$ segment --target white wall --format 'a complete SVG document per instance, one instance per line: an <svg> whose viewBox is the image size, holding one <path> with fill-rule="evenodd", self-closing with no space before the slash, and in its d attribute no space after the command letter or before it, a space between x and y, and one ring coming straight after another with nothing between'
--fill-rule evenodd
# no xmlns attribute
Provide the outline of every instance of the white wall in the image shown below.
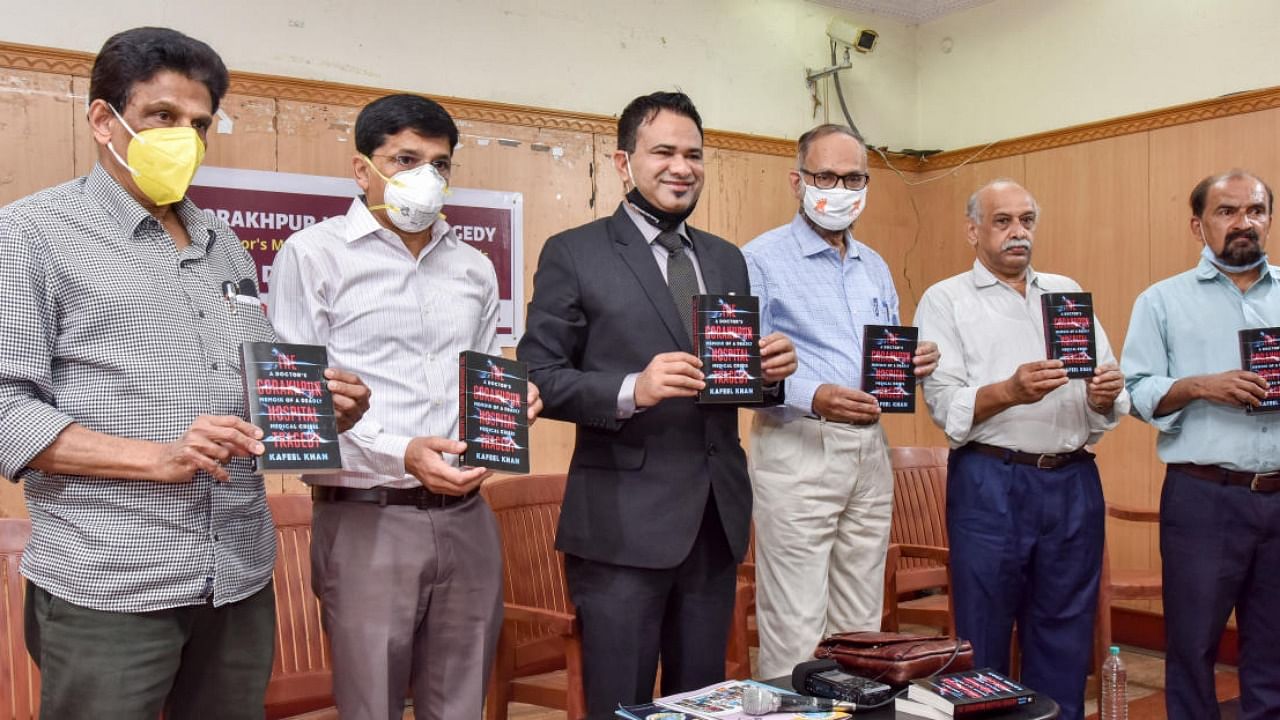
<svg viewBox="0 0 1280 720"><path fill-rule="evenodd" d="M585 112L616 115L633 96L658 89L681 88L692 96L709 128L793 138L826 116L814 118L803 71L829 64L826 24L834 16L867 19L801 0L365 0L229 0L197 3L184 0L120 0L97 3L69 0L0 0L0 40L95 52L114 31L145 24L170 26L211 43L232 69ZM858 56L846 83L847 94L861 99L854 119L876 143L909 144L915 137L915 28L875 17L870 24L881 33L880 47L872 55Z"/></svg>
<svg viewBox="0 0 1280 720"><path fill-rule="evenodd" d="M999 0L918 27L919 121L916 136L928 147L952 149L1190 102L1240 91L1280 85L1280 3L1275 0ZM950 54L941 50L944 37L953 41Z"/></svg>

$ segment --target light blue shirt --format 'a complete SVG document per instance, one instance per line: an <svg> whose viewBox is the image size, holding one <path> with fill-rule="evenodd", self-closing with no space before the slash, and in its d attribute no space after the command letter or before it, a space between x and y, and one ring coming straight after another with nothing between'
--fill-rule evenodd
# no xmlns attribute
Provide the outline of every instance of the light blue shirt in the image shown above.
<svg viewBox="0 0 1280 720"><path fill-rule="evenodd" d="M786 406L763 411L782 413L787 420L813 413L812 402L818 386L828 383L856 389L861 387L863 328L867 324L892 325L899 324L899 301L887 263L878 254L846 233L846 252L844 258L797 214L790 223L766 232L742 248L750 275L752 293L760 298L761 336L780 331L794 342L799 369L787 381Z"/></svg>
<svg viewBox="0 0 1280 720"><path fill-rule="evenodd" d="M1202 257L1197 267L1157 283L1137 297L1120 363L1132 398L1132 414L1158 428L1158 455L1163 462L1214 465L1250 472L1280 471L1280 413L1249 415L1241 408L1195 399L1179 411L1153 418L1158 404L1178 379L1241 369L1238 331L1247 328L1280 326L1280 268L1271 265L1244 294L1214 265Z"/></svg>

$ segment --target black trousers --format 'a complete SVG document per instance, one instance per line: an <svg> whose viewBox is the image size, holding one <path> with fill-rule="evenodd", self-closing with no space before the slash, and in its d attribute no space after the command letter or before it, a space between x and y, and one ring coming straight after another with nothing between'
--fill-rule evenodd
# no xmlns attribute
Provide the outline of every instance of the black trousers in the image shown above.
<svg viewBox="0 0 1280 720"><path fill-rule="evenodd" d="M1160 541L1163 571L1163 595L1166 635L1166 707L1170 720L1215 720L1220 717L1214 683L1214 664L1223 631L1233 608L1236 612L1241 651L1239 668L1241 720L1280 719L1280 493L1258 494L1245 487L1215 484L1170 468L1163 485L1160 512Z"/></svg>
<svg viewBox="0 0 1280 720"><path fill-rule="evenodd" d="M648 569L598 562L571 555L566 556L566 579L581 623L583 640L584 679L588 716L592 720L611 720L619 704L637 704L651 700L659 661L662 666L662 696L698 688L724 680L725 655L734 602L737 562L730 549L713 500L709 498L700 531L686 559L678 566L667 569Z"/></svg>
<svg viewBox="0 0 1280 720"><path fill-rule="evenodd" d="M54 596L29 581L26 592L25 615L26 645L41 672L41 718L61 720L109 718L148 720L158 717L162 709L169 720L254 720L264 717L264 700L272 666L275 626L274 592L271 584L241 601L215 608L210 603L143 613L106 612L78 606Z"/></svg>

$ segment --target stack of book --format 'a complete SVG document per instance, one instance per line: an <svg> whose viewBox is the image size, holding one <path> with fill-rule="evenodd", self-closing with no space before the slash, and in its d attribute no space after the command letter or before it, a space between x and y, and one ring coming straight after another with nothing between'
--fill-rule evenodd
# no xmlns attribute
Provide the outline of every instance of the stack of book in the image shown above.
<svg viewBox="0 0 1280 720"><path fill-rule="evenodd" d="M1035 692L990 669L979 669L941 675L923 679L913 680L905 697L899 697L895 702L895 710L899 713L930 720L944 720L975 717L1009 709L1035 701Z"/></svg>

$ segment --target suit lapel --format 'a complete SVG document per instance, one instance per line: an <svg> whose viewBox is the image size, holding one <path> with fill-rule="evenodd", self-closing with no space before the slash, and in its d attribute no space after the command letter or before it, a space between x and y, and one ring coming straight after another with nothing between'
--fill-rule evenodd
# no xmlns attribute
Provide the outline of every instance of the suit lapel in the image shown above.
<svg viewBox="0 0 1280 720"><path fill-rule="evenodd" d="M635 276L649 300L657 311L671 336L684 352L693 352L688 330L684 329L669 288L657 264L652 250L621 204L608 222L609 232L623 260Z"/></svg>

